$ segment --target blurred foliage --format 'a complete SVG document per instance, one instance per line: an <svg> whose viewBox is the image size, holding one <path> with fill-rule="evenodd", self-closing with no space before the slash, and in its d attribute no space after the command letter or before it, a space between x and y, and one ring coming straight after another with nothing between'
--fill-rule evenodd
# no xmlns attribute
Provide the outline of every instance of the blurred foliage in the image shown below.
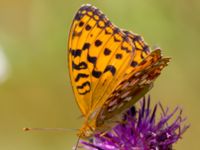
<svg viewBox="0 0 200 150"><path fill-rule="evenodd" d="M103 11L108 17L113 22L120 27L130 30L143 36L146 42L152 46L158 46L162 48L164 55L172 57L172 61L155 83L153 90L151 91L152 99L156 102L159 100L166 105L174 108L177 105L183 105L184 112L188 117L191 127L185 134L183 139L174 148L183 150L192 149L198 149L199 145L198 141L200 133L199 107L200 103L198 96L200 79L200 62L199 58L200 52L198 44L200 37L200 1L196 0L170 0L166 1L154 0L76 0L62 0L58 1L48 0L0 0L0 45L4 48L4 52L8 60L10 67L10 72L8 80L0 85L0 149L13 150L13 149L22 150L41 150L70 149L75 144L77 139L75 131L55 133L49 132L37 132L25 133L20 130L24 127L60 127L78 129L82 123L82 119L79 119L80 113L74 99L69 80L67 65L66 47L69 28L73 17L78 8L84 3L91 3Z"/></svg>

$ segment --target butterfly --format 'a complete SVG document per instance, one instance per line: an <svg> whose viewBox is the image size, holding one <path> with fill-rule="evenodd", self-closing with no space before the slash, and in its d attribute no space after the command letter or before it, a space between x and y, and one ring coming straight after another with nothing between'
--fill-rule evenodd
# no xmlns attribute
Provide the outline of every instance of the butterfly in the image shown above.
<svg viewBox="0 0 200 150"><path fill-rule="evenodd" d="M170 59L162 57L160 48L158 48L151 52L150 47L146 44L141 36L131 32L119 28L112 23L110 21L100 10L89 4L87 4L82 6L77 12L74 18L70 29L68 41L68 64L71 82L76 101L79 107L85 122L78 132L78 136L81 138L89 138L95 133L104 133L110 129L120 118L120 114L132 106L151 89L154 81L160 74L162 69L167 66Z"/></svg>

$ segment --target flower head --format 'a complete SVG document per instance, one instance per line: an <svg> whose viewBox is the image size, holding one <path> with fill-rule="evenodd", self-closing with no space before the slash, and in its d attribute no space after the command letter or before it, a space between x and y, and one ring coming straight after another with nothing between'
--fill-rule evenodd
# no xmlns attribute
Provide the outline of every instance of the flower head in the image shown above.
<svg viewBox="0 0 200 150"><path fill-rule="evenodd" d="M144 99L140 101L140 106L137 112L135 107L130 108L124 115L121 123L118 124L110 131L105 134L97 134L89 141L81 141L81 143L85 149L92 150L172 150L173 144L177 142L185 131L189 126L188 124L183 126L183 122L185 122L186 118L182 118L182 110L180 107L176 107L170 114L169 112L169 108L164 109L160 103L156 104L151 110L150 105L150 96L147 101L144 97ZM159 107L161 114L159 120L157 115Z"/></svg>

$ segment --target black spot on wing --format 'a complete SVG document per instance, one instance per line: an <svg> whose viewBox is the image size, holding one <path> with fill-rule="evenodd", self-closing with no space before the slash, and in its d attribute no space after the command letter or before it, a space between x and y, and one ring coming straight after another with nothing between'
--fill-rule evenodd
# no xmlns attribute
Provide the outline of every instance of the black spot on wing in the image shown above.
<svg viewBox="0 0 200 150"><path fill-rule="evenodd" d="M120 42L122 40L117 39L114 35L114 41L116 42Z"/></svg>
<svg viewBox="0 0 200 150"><path fill-rule="evenodd" d="M74 19L78 21L82 19L81 18L83 17L82 11L81 13L82 9L81 7L78 12L76 14L74 18Z"/></svg>
<svg viewBox="0 0 200 150"><path fill-rule="evenodd" d="M129 48L122 45L121 48L123 50L127 52L128 53L130 53L132 51L128 49Z"/></svg>
<svg viewBox="0 0 200 150"><path fill-rule="evenodd" d="M79 49L76 50L70 49L71 55L75 57L80 56L81 56L82 51Z"/></svg>
<svg viewBox="0 0 200 150"><path fill-rule="evenodd" d="M88 80L86 83L85 81L82 85L78 86L77 85L77 89L82 89L86 86L89 86L90 88L90 82Z"/></svg>
<svg viewBox="0 0 200 150"><path fill-rule="evenodd" d="M142 41L142 40L141 36L137 36L139 35L136 36L136 35L131 39L134 41L132 42L138 41Z"/></svg>
<svg viewBox="0 0 200 150"><path fill-rule="evenodd" d="M74 19L79 21L83 16L82 14L78 13L77 13L75 17L76 18Z"/></svg>
<svg viewBox="0 0 200 150"><path fill-rule="evenodd" d="M105 68L104 73L110 71L114 77L115 71L116 73L116 68L114 67L115 66L109 65Z"/></svg>
<svg viewBox="0 0 200 150"><path fill-rule="evenodd" d="M142 46L142 49L137 47L137 46L135 45L137 49L144 51L147 53L150 51L149 46L145 44L141 36L138 35L137 36L136 35L130 39L132 39L133 43L138 42ZM141 44L142 43L142 44ZM143 46L142 46L143 45Z"/></svg>
<svg viewBox="0 0 200 150"><path fill-rule="evenodd" d="M144 58L144 57L142 53L141 52L140 56L143 60Z"/></svg>
<svg viewBox="0 0 200 150"><path fill-rule="evenodd" d="M116 34L120 33L120 29L115 27L114 30L114 34Z"/></svg>
<svg viewBox="0 0 200 150"><path fill-rule="evenodd" d="M122 59L122 54L116 54L115 58L116 56L116 59Z"/></svg>
<svg viewBox="0 0 200 150"><path fill-rule="evenodd" d="M72 38L74 38L75 36L79 36L77 37L81 36L82 32L83 31L78 32L74 31L72 34Z"/></svg>
<svg viewBox="0 0 200 150"><path fill-rule="evenodd" d="M99 12L99 16L100 20L102 20L106 18L105 15L105 14Z"/></svg>
<svg viewBox="0 0 200 150"><path fill-rule="evenodd" d="M135 61L132 61L131 64L132 67L135 67L139 64Z"/></svg>
<svg viewBox="0 0 200 150"><path fill-rule="evenodd" d="M85 23L81 21L79 24L79 27L82 27L84 24Z"/></svg>
<svg viewBox="0 0 200 150"><path fill-rule="evenodd" d="M87 91L83 92L78 91L78 92L80 95L84 95L90 92L90 90L85 90Z"/></svg>
<svg viewBox="0 0 200 150"><path fill-rule="evenodd" d="M95 65L97 60L97 57L93 57L88 54L87 56L87 60L91 63Z"/></svg>
<svg viewBox="0 0 200 150"><path fill-rule="evenodd" d="M149 52L150 51L149 46L145 45L144 45L143 49L145 52Z"/></svg>
<svg viewBox="0 0 200 150"><path fill-rule="evenodd" d="M111 32L109 32L107 28L105 30L105 34L108 35L113 33Z"/></svg>
<svg viewBox="0 0 200 150"><path fill-rule="evenodd" d="M91 88L91 85L89 81L88 81L86 82L85 82L81 85L76 87L78 90L78 92L80 95L84 95L89 92L90 92ZM83 91L85 92L80 92L79 90L81 90L86 87L87 87L90 89Z"/></svg>
<svg viewBox="0 0 200 150"><path fill-rule="evenodd" d="M106 55L106 56L110 54L111 52L111 50L107 48L105 48L104 51L104 55Z"/></svg>
<svg viewBox="0 0 200 150"><path fill-rule="evenodd" d="M78 79L85 78L89 77L89 75L88 74L80 73L76 76L75 81L78 82L80 80Z"/></svg>
<svg viewBox="0 0 200 150"><path fill-rule="evenodd" d="M90 48L90 43L85 43L82 48L82 50L85 50Z"/></svg>
<svg viewBox="0 0 200 150"><path fill-rule="evenodd" d="M93 70L92 73L93 76L97 78L99 78L101 76L102 72L100 71Z"/></svg>
<svg viewBox="0 0 200 150"><path fill-rule="evenodd" d="M95 42L95 46L98 47L102 44L102 41L101 41L97 39Z"/></svg>
<svg viewBox="0 0 200 150"><path fill-rule="evenodd" d="M72 68L77 70L86 69L87 69L88 66L87 65L85 62L80 62L79 64L75 64L73 60L72 62Z"/></svg>
<svg viewBox="0 0 200 150"><path fill-rule="evenodd" d="M88 31L92 28L91 27L90 25L86 25L85 29Z"/></svg>
<svg viewBox="0 0 200 150"><path fill-rule="evenodd" d="M106 25L106 22L102 21L101 17L100 15L100 20L98 21L97 26L99 28L104 29ZM105 16L104 15L104 17L105 17Z"/></svg>

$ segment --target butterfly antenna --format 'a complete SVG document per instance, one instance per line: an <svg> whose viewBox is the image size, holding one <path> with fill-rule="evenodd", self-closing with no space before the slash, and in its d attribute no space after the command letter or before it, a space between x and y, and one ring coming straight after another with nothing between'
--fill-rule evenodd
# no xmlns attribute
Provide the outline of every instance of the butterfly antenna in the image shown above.
<svg viewBox="0 0 200 150"><path fill-rule="evenodd" d="M66 131L77 131L77 129L73 129L59 128L23 128L23 131L63 131L61 132Z"/></svg>

